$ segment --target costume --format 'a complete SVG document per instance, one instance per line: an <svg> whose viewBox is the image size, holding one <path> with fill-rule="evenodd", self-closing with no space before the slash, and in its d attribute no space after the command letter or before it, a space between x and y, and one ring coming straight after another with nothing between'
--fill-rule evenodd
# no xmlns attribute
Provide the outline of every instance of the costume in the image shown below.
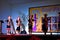
<svg viewBox="0 0 60 40"><path fill-rule="evenodd" d="M42 30L43 32L47 32L48 28L48 20L49 19L45 18L43 20Z"/></svg>
<svg viewBox="0 0 60 40"><path fill-rule="evenodd" d="M19 25L16 30L19 31L20 31L20 25ZM17 19L16 21L17 25L19 21Z"/></svg>
<svg viewBox="0 0 60 40"><path fill-rule="evenodd" d="M7 21L7 29L10 29L11 28L11 24L12 20L11 18L9 22L9 20L5 20Z"/></svg>
<svg viewBox="0 0 60 40"><path fill-rule="evenodd" d="M32 32L32 28L33 24L32 21L33 23L34 19L30 19L28 20L29 22L28 26L29 24L29 32Z"/></svg>

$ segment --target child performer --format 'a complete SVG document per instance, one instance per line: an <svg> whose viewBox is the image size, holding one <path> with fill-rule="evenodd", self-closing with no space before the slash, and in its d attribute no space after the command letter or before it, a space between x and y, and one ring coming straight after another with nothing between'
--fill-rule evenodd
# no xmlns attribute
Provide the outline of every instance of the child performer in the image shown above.
<svg viewBox="0 0 60 40"><path fill-rule="evenodd" d="M17 25L16 34L19 34L21 31L21 20L19 16L16 21Z"/></svg>
<svg viewBox="0 0 60 40"><path fill-rule="evenodd" d="M58 31L60 31L60 11L58 14Z"/></svg>
<svg viewBox="0 0 60 40"><path fill-rule="evenodd" d="M7 35L10 34L11 34L11 20L12 22L11 16L8 16L8 19L6 20L7 22Z"/></svg>
<svg viewBox="0 0 60 40"><path fill-rule="evenodd" d="M0 20L0 36L2 33L2 23L4 23L4 21L2 20Z"/></svg>
<svg viewBox="0 0 60 40"><path fill-rule="evenodd" d="M11 32L13 33L14 30L15 33L15 30L13 22L10 15L9 17L8 15L8 19L6 20L7 22L7 33L8 35L12 33ZM11 26L12 26L12 27L11 28ZM11 31L11 29L12 29L12 30Z"/></svg>
<svg viewBox="0 0 60 40"><path fill-rule="evenodd" d="M46 32L48 31L48 21L47 14L44 14L43 24L42 29L46 36Z"/></svg>
<svg viewBox="0 0 60 40"><path fill-rule="evenodd" d="M29 18L28 22L29 20L29 25L28 23L29 27L29 33L32 33L32 29L34 18L33 20L33 15L30 15Z"/></svg>

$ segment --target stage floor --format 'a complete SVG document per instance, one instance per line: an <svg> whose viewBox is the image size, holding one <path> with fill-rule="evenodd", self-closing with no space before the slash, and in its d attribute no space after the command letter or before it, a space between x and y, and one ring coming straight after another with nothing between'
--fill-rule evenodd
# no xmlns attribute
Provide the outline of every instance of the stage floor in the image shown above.
<svg viewBox="0 0 60 40"><path fill-rule="evenodd" d="M54 40L60 39L60 35L41 35L29 34L21 34L19 35L13 34L9 35L0 35L0 40L31 40L35 39L40 40L51 40L49 39Z"/></svg>
<svg viewBox="0 0 60 40"><path fill-rule="evenodd" d="M46 35L43 33L39 33L35 32L37 33L27 34L14 34L8 35L4 34L0 35L0 40L31 40L35 39L40 40L51 40L49 39L54 40L60 39L60 33L46 33Z"/></svg>
<svg viewBox="0 0 60 40"><path fill-rule="evenodd" d="M43 32L33 32L29 34L9 34L12 35L60 35L60 32L47 32L46 34ZM4 34L4 32L2 35L8 35L6 33Z"/></svg>

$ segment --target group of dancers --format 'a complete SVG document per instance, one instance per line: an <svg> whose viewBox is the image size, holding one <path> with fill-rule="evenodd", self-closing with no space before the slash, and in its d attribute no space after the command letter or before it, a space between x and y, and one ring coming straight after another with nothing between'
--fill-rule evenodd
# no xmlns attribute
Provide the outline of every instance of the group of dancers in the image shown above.
<svg viewBox="0 0 60 40"><path fill-rule="evenodd" d="M13 30L16 34L20 34L21 30L20 30L22 26L21 23L20 17L18 17L16 21L17 25L16 32L15 30L13 22L11 16L8 16L8 19L6 20L7 24L7 34L11 34L11 28L13 29ZM12 33L13 33L13 32L12 31ZM12 27L11 27L11 26L12 26Z"/></svg>
<svg viewBox="0 0 60 40"><path fill-rule="evenodd" d="M7 26L7 33L10 33L11 27L10 29L11 25L16 34L18 34L22 32L22 23L21 25L22 22L20 18L21 17L17 17L16 24L17 22L17 26L16 31L15 31L13 22L10 15L9 17L8 15ZM48 19L47 14L44 14L44 17L42 21L43 21L42 30L45 34L48 30L48 20L51 20L49 19ZM29 15L29 18L28 23L29 21L28 25L29 33L32 33L33 21L36 21L33 19L33 15ZM60 11L58 14L58 30L60 30ZM26 33L25 28L23 31L25 32L26 35Z"/></svg>
<svg viewBox="0 0 60 40"><path fill-rule="evenodd" d="M43 21L42 30L45 34L46 34L46 33L48 30L48 20L51 20L49 19L48 19L47 14L44 14L44 17L42 21ZM30 15L29 18L29 32L32 33L33 21L34 21L33 16L34 15ZM60 32L60 11L58 14L58 29Z"/></svg>
<svg viewBox="0 0 60 40"><path fill-rule="evenodd" d="M8 16L8 19L4 21L8 22L7 23L7 28L6 26L7 34L7 35L14 34L27 34L26 30L24 30L26 29L22 27L22 25L23 27L22 22L19 16L17 18L16 22L17 26L16 30L15 30L13 21L11 17L12 16ZM3 21L0 21L0 26L2 26Z"/></svg>
<svg viewBox="0 0 60 40"><path fill-rule="evenodd" d="M44 14L44 19L43 20L44 22L42 26L42 31L46 33L48 29L48 21L47 14ZM32 33L33 22L36 20L33 19L33 15L30 15L29 18L28 22L29 20L29 33Z"/></svg>
<svg viewBox="0 0 60 40"><path fill-rule="evenodd" d="M17 18L16 22L17 26L16 30L15 30L12 18L10 17L12 16L8 16L8 19L4 21L8 22L7 23L7 28L6 26L7 31L7 34L11 34L15 33L16 34L22 34L20 33L24 34L28 34L27 33L23 27L22 26L22 22L19 16ZM45 34L48 30L48 20L51 20L47 18L47 14L44 14L43 24L42 26L42 30ZM28 25L29 33L32 33L33 21L34 21L33 16L34 15L29 15L29 18L28 23L29 21ZM57 14L59 15L58 18L58 30L60 30L60 12ZM0 21L0 26L2 26L3 21ZM15 32L10 32L13 30ZM23 32L22 30L23 28ZM11 31L11 29L12 29L12 30Z"/></svg>

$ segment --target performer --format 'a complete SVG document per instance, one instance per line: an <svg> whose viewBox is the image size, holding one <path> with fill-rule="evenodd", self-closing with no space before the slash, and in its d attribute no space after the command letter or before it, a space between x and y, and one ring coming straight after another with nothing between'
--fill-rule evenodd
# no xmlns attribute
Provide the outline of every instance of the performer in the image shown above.
<svg viewBox="0 0 60 40"><path fill-rule="evenodd" d="M16 21L17 25L16 34L19 34L21 31L21 27L22 29L21 24L21 20L19 16Z"/></svg>
<svg viewBox="0 0 60 40"><path fill-rule="evenodd" d="M7 22L7 33L8 35L11 34L11 31L14 31L15 32L15 29L13 24L13 22L11 18L11 16L8 16L8 19L6 21ZM12 28L11 28L12 25ZM10 29L13 29L13 30ZM13 33L13 32L12 33Z"/></svg>
<svg viewBox="0 0 60 40"><path fill-rule="evenodd" d="M58 29L60 32L60 11L58 14Z"/></svg>
<svg viewBox="0 0 60 40"><path fill-rule="evenodd" d="M29 27L29 33L32 33L32 29L34 18L33 20L33 15L30 15L29 18L28 22L29 20L29 25L28 23Z"/></svg>
<svg viewBox="0 0 60 40"><path fill-rule="evenodd" d="M3 20L0 20L0 34L2 34L2 23L4 23Z"/></svg>
<svg viewBox="0 0 60 40"><path fill-rule="evenodd" d="M26 30L24 28L22 32L21 30L21 34L27 34Z"/></svg>
<svg viewBox="0 0 60 40"><path fill-rule="evenodd" d="M42 30L45 34L45 36L48 29L48 21L47 14L44 14L43 24L42 29Z"/></svg>
<svg viewBox="0 0 60 40"><path fill-rule="evenodd" d="M7 34L11 34L11 20L12 22L11 16L8 16L8 19L6 20L7 22Z"/></svg>

